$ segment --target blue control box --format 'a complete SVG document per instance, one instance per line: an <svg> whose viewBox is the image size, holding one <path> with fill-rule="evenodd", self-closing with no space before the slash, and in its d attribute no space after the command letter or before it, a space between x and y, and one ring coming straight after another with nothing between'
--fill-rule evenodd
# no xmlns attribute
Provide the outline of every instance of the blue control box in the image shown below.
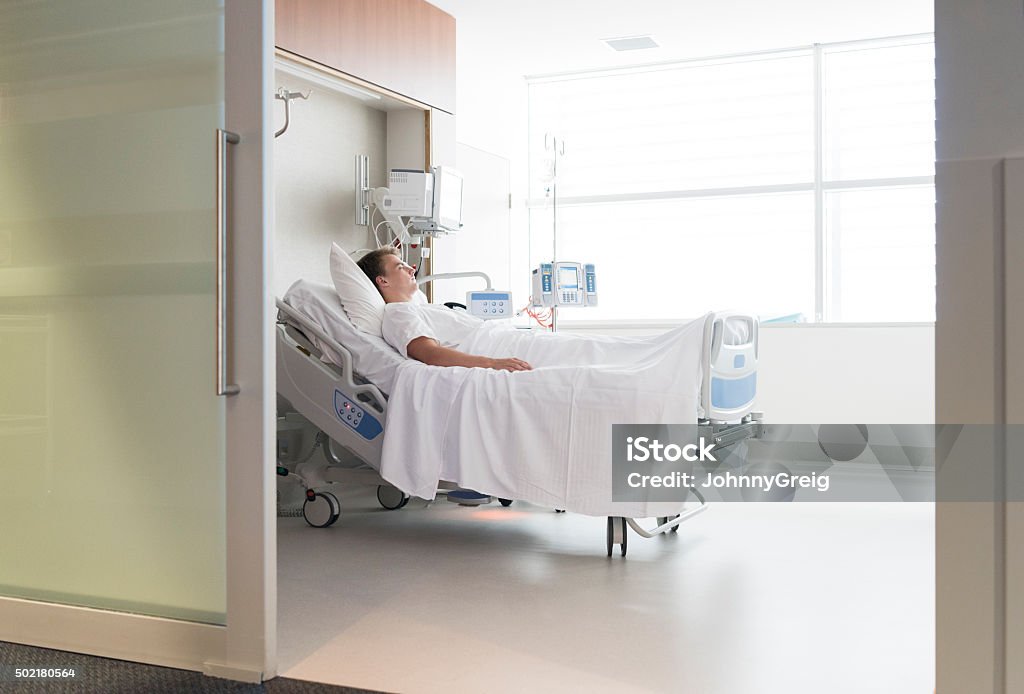
<svg viewBox="0 0 1024 694"><path fill-rule="evenodd" d="M371 440L381 433L383 429L379 421L371 415L367 414L364 408L338 390L334 391L334 410L339 420L350 427L358 434L367 440Z"/></svg>

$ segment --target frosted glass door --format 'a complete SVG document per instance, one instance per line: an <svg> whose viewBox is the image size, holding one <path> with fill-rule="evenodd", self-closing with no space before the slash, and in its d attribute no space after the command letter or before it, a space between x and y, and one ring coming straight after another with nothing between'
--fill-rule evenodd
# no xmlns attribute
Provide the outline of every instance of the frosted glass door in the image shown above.
<svg viewBox="0 0 1024 694"><path fill-rule="evenodd" d="M209 0L44 0L0 3L0 595L223 624L225 613L225 399L214 394L214 131L223 126L224 18L222 3Z"/></svg>

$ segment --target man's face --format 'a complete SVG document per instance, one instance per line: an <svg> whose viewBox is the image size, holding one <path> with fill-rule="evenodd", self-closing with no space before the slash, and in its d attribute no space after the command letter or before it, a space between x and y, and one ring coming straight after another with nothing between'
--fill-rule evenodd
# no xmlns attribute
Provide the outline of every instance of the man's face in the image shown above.
<svg viewBox="0 0 1024 694"><path fill-rule="evenodd" d="M387 291L392 295L406 298L411 297L418 287L415 278L415 268L406 264L397 255L390 255L383 260L384 274L377 280L383 291Z"/></svg>

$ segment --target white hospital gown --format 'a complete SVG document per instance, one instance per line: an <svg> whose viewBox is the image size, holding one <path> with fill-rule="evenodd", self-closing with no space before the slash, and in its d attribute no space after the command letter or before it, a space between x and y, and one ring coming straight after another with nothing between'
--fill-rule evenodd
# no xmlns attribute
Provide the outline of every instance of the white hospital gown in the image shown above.
<svg viewBox="0 0 1024 694"><path fill-rule="evenodd" d="M435 339L444 347L459 349L484 321L463 311L454 310L443 306L408 302L394 302L386 305L383 320L382 329L383 339L408 359L407 347L409 343L419 337L429 337Z"/></svg>

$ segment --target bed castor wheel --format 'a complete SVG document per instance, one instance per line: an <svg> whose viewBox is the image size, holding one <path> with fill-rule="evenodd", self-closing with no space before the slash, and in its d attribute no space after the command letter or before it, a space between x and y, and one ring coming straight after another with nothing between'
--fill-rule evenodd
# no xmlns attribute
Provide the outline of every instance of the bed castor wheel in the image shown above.
<svg viewBox="0 0 1024 694"><path fill-rule="evenodd" d="M555 513L565 513L565 509L555 509Z"/></svg>
<svg viewBox="0 0 1024 694"><path fill-rule="evenodd" d="M377 488L377 497L378 501L383 508L389 510L396 510L405 506L408 502L410 497L397 488L390 485L379 485Z"/></svg>
<svg viewBox="0 0 1024 694"><path fill-rule="evenodd" d="M307 497L303 507L303 517L310 526L322 528L331 526L340 517L340 503L336 496L329 492L316 492L307 489Z"/></svg>
<svg viewBox="0 0 1024 694"><path fill-rule="evenodd" d="M506 507L510 506L512 504L512 500L511 499L499 498L499 503L500 501L501 506Z"/></svg>
<svg viewBox="0 0 1024 694"><path fill-rule="evenodd" d="M671 532L673 533L677 533L679 528L679 524L677 524L671 528ZM679 517L678 514L668 518L669 521L677 519Z"/></svg>
<svg viewBox="0 0 1024 694"><path fill-rule="evenodd" d="M619 544L620 548L621 556L625 558L627 551L627 523L625 518L619 517L608 517L607 522L606 542L607 546L607 556L611 558L613 551L614 545Z"/></svg>

